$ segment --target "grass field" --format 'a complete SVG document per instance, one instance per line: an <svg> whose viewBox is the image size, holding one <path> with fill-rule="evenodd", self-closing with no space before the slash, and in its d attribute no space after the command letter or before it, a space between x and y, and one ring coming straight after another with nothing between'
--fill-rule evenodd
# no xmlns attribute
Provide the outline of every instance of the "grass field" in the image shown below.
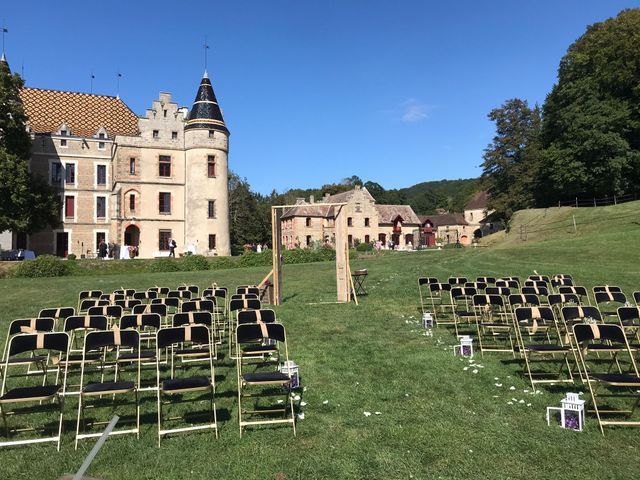
<svg viewBox="0 0 640 480"><path fill-rule="evenodd" d="M572 273L580 285L618 284L629 293L640 288L640 227L631 225L620 231L608 228L587 235L558 237L548 241L508 242L497 247L394 254L352 260L352 268L369 268L368 296L362 297L360 306L316 303L335 299L333 262L285 266L284 304L276 310L289 335L290 355L301 367L305 419L299 421L297 438L285 427L248 430L241 440L238 435L235 367L227 357L218 363L218 409L222 418L219 440L208 434L187 434L165 439L160 449L156 448L155 402L153 394L142 395L143 423L140 440L127 436L110 438L86 474L103 479L208 478L235 479L345 479L582 478L635 478L640 470L640 431L629 428L613 428L603 437L591 418L582 434L546 426L545 407L558 404L566 391L585 391L581 384L570 388L548 387L535 396L519 374L520 366L502 354L488 354L478 362L483 368L463 370L467 362L451 355L455 339L447 328L437 328L433 337L423 336L418 324L417 276L425 276L529 275L535 269L540 273ZM205 287L214 281L228 286L259 281L266 273L267 267L203 272L120 275L29 280L18 279L0 280L0 317L3 332L10 319L34 315L44 306L75 304L78 290L92 288L107 291L123 286L135 288L193 282ZM74 452L71 423L75 420L75 401L70 399L66 409L69 425L59 454L53 446L33 446L0 450L0 478L54 479L76 470L94 443L87 440Z"/></svg>

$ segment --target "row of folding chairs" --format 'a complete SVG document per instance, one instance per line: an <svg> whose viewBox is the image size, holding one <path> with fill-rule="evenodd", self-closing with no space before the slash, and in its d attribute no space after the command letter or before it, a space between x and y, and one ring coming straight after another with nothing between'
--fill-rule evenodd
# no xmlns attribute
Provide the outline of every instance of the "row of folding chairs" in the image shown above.
<svg viewBox="0 0 640 480"><path fill-rule="evenodd" d="M127 426L113 431L112 435L131 434L139 435L140 423L139 392L146 390L156 390L157 400L158 446L163 436L188 431L208 429L218 430L215 406L214 341L205 312L181 312L173 315L173 326L160 326L159 314L128 315L121 318L120 327L106 329L107 317L70 317L67 321L78 328L70 332L24 332L10 339L4 370L33 363L37 357L42 366L42 382L34 385L8 388L13 376L4 374L0 396L0 407L8 440L0 442L0 446L56 441L59 450L61 440L64 397L75 393L79 396L76 426L75 447L81 439L97 437L102 433L86 429L104 424L96 418L86 419L87 410L93 412L107 400L129 397L133 413L120 421ZM284 326L278 323L272 310L246 310L238 310L235 337L237 367L240 434L245 426L279 423L291 424L295 435L295 416L290 391L291 377L289 372L275 371L267 365L288 365L288 349ZM11 406L28 403L58 406L58 428L54 435L28 439L12 439L21 429L9 429L8 420L17 418ZM209 396L207 420L195 425L190 417L188 425L167 428L166 424L172 417L164 413L166 405L191 393ZM286 398L275 406L244 408L246 396L255 401L257 388L263 396L279 395ZM143 389L141 367L156 364L155 386ZM204 362L206 366L198 375L182 375L176 374L194 361ZM74 349L74 332L84 330L83 349ZM81 370L77 392L71 392L73 368ZM282 418L261 418L265 415L282 414ZM50 382L51 370L55 371L55 381ZM152 348L145 348L145 341L153 343ZM258 414L260 419L246 418Z"/></svg>

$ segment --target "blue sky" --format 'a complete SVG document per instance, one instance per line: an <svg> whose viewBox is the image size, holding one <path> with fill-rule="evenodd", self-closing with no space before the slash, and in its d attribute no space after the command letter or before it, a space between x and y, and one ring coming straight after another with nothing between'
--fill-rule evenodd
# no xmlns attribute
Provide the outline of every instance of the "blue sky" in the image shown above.
<svg viewBox="0 0 640 480"><path fill-rule="evenodd" d="M141 115L160 91L170 91L178 104L191 106L203 69L203 43L206 35L209 45L209 72L231 134L230 168L248 180L254 190L262 192L319 186L353 175L380 183L386 188L398 188L429 180L464 178L479 175L482 152L495 132L486 114L509 98L518 97L541 104L555 81L558 63L569 45L583 33L588 25L616 15L621 9L639 6L640 2L612 0L454 1L309 0L305 1L157 1L61 2L4 2L0 17L7 27L6 52L13 71L24 69L27 86L89 92L91 71L95 76L93 93L116 94L116 71L122 72L120 95L133 111Z"/></svg>

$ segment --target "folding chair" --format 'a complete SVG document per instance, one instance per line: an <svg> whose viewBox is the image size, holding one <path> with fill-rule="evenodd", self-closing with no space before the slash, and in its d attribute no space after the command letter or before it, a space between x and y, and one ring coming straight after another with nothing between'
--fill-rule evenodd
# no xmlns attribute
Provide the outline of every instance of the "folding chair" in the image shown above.
<svg viewBox="0 0 640 480"><path fill-rule="evenodd" d="M486 282L480 282L477 281L473 282L469 282L465 283L464 287L467 288L473 288L477 290L479 295L481 293L479 292L484 292L488 285Z"/></svg>
<svg viewBox="0 0 640 480"><path fill-rule="evenodd" d="M549 290L547 287L539 286L523 286L521 289L521 293L527 295L533 294L539 297L541 305L548 305L548 300Z"/></svg>
<svg viewBox="0 0 640 480"><path fill-rule="evenodd" d="M507 297L508 305L512 314L515 318L515 309L523 307L540 307L540 302L539 298L535 295L529 294L512 294Z"/></svg>
<svg viewBox="0 0 640 480"><path fill-rule="evenodd" d="M430 291L428 289L430 284L439 283L437 278L433 277L418 277L418 283L420 300L421 312L424 313L427 311L425 306L427 299L430 295Z"/></svg>
<svg viewBox="0 0 640 480"><path fill-rule="evenodd" d="M40 385L9 387L7 382L9 375L4 375L0 392L0 411L3 421L7 440L0 442L0 447L49 442L56 442L59 452L62 435L63 417L63 397L65 393L66 379L66 369L63 369L62 381L60 384L60 365L47 364L45 368L55 368L57 372L55 383L44 383ZM24 357L29 358L40 357L51 359L57 358L51 353L56 353L61 356L67 355L69 347L69 336L62 332L51 332L47 333L40 332L13 336L9 343L7 355L4 362L4 370L8 373L8 369L20 364L20 362L10 363L10 359ZM8 417L15 418L20 412L16 410L10 411L13 406L20 404L38 404L24 409L29 413L33 413L33 409L45 410L50 406L50 402L57 402L59 410L58 426L56 434L52 436L44 436L37 438L8 440L13 434L24 431L24 428L9 429ZM45 426L43 433L47 431ZM46 350L46 354L41 353Z"/></svg>
<svg viewBox="0 0 640 480"><path fill-rule="evenodd" d="M180 312L198 312L202 311L211 313L212 319L211 324L209 326L213 341L217 344L221 343L222 335L219 330L221 323L219 318L219 312L216 308L215 297L212 299L196 299L183 302L180 308Z"/></svg>
<svg viewBox="0 0 640 480"><path fill-rule="evenodd" d="M54 318L32 318L28 319L19 319L13 320L10 324L3 351L2 362L2 367L6 363L16 366L20 365L27 366L26 376L43 374L43 386L46 381L46 370L45 366L49 359L47 355L36 355L32 353L29 357L22 356L12 357L9 353L9 346L10 342L14 337L24 333L49 333L54 331L56 322ZM0 373L3 377L7 374L6 369L0 367ZM40 369L33 369L34 366Z"/></svg>
<svg viewBox="0 0 640 480"><path fill-rule="evenodd" d="M623 292L613 292L597 291L594 292L595 306L598 307L605 322L612 320L617 320L617 310L619 307L623 307L627 305L627 299Z"/></svg>
<svg viewBox="0 0 640 480"><path fill-rule="evenodd" d="M163 287L155 286L147 289L147 292L151 292L156 293L158 298L163 297L165 297L171 289L168 287Z"/></svg>
<svg viewBox="0 0 640 480"><path fill-rule="evenodd" d="M237 313L233 313L243 310L260 310L262 306L260 301L256 299L234 299L229 301L229 310L228 319L230 336L229 341L229 354L231 358L234 358L232 354L233 350L233 343L235 335L231 335L231 332L235 332L237 321Z"/></svg>
<svg viewBox="0 0 640 480"><path fill-rule="evenodd" d="M430 283L427 289L428 295L426 304L432 313L435 324L454 324L453 314L454 306L450 294L452 286L448 283ZM447 314L451 314L448 318Z"/></svg>
<svg viewBox="0 0 640 480"><path fill-rule="evenodd" d="M581 300L579 296L575 294L550 294L547 299L549 305L553 310L555 315L560 318L562 312L562 308L566 306L578 306L582 305Z"/></svg>
<svg viewBox="0 0 640 480"><path fill-rule="evenodd" d="M169 378L162 378L160 363L156 361L158 423L158 446L160 446L162 435L207 429L213 429L218 438L217 418L215 402L215 378L213 360L208 355L208 368L207 375L187 376L175 377L173 367ZM209 395L210 420L203 424L194 425L189 419L189 426L174 428L163 428L163 406L170 402L164 402L162 398L169 398L176 402L186 394L205 393ZM207 327L203 325L188 325L177 327L162 328L158 331L156 347L157 349L156 358L160 358L160 349L167 349L171 358L171 365L173 365L173 355L177 347L184 348L184 344L198 348L204 345L206 349L211 343Z"/></svg>
<svg viewBox="0 0 640 480"><path fill-rule="evenodd" d="M158 298L158 292L156 291L152 291L146 290L148 291L138 291L134 292L133 297L133 299L138 300L139 300L143 303L147 303L151 300Z"/></svg>
<svg viewBox="0 0 640 480"><path fill-rule="evenodd" d="M523 283L523 287L530 287L543 288L549 290L550 287L548 283L541 280L534 280L528 279Z"/></svg>
<svg viewBox="0 0 640 480"><path fill-rule="evenodd" d="M450 293L453 306L453 312L455 335L459 336L459 330L458 326L463 323L468 324L475 320L475 315L473 307L473 296L477 294L477 290L475 288L465 287L453 287Z"/></svg>
<svg viewBox="0 0 640 480"><path fill-rule="evenodd" d="M640 306L640 291L634 291L633 294L633 298L636 305Z"/></svg>
<svg viewBox="0 0 640 480"><path fill-rule="evenodd" d="M199 294L199 287L196 285L188 285L184 284L182 285L177 287L178 292L179 291L187 291L191 292L192 297L196 296L196 298Z"/></svg>
<svg viewBox="0 0 640 480"><path fill-rule="evenodd" d="M514 280L512 280L498 279L497 281L496 279L495 287L502 288L508 288L515 291L519 291L520 289L520 285L518 281Z"/></svg>
<svg viewBox="0 0 640 480"><path fill-rule="evenodd" d="M573 294L578 296L580 305L591 305L591 302L587 288L583 286L577 286L559 286L556 291L560 294Z"/></svg>
<svg viewBox="0 0 640 480"><path fill-rule="evenodd" d="M142 304L142 301L138 299L132 299L128 298L124 300L117 300L114 304L121 306L123 310L123 313L131 313L134 307Z"/></svg>
<svg viewBox="0 0 640 480"><path fill-rule="evenodd" d="M584 372L591 396L592 406L597 418L600 429L604 436L604 426L617 425L640 426L640 420L631 418L640 401L640 377L637 366L622 327L611 324L575 324L573 328L574 337L576 341L581 365ZM605 405L599 404L602 398L608 398L616 400L633 398L632 407L622 409L609 403ZM598 353L605 350L611 355L591 355L592 352ZM622 415L622 419L615 418ZM602 393L603 389L608 390Z"/></svg>
<svg viewBox="0 0 640 480"><path fill-rule="evenodd" d="M168 318L168 308L166 304L162 303L152 303L150 304L143 304L135 306L132 311L132 315L147 314L151 313L160 315L161 322L161 326L167 326Z"/></svg>
<svg viewBox="0 0 640 480"><path fill-rule="evenodd" d="M252 299L259 300L259 295L257 294L250 293L247 293L243 294L232 294L230 298L231 301L236 300Z"/></svg>
<svg viewBox="0 0 640 480"><path fill-rule="evenodd" d="M489 285L493 285L495 284L497 279L495 277L487 276L480 276L476 277L476 282L484 283Z"/></svg>
<svg viewBox="0 0 640 480"><path fill-rule="evenodd" d="M501 296L505 299L508 298L511 293L511 290L507 287L488 286L485 290L484 293L488 295L497 295Z"/></svg>
<svg viewBox="0 0 640 480"><path fill-rule="evenodd" d="M591 306L566 306L561 308L561 316L563 329L561 338L564 345L571 346L574 351L579 348L573 335L573 326L582 323L602 323L602 318L597 307ZM586 382L585 372L582 369L576 353L576 359L578 363L578 370L583 382Z"/></svg>
<svg viewBox="0 0 640 480"><path fill-rule="evenodd" d="M618 308L617 315L619 323L623 329L628 339L633 339L637 342L640 342L640 307L634 306L627 306ZM631 345L632 349L638 350L639 346L637 345Z"/></svg>
<svg viewBox="0 0 640 480"><path fill-rule="evenodd" d="M518 336L519 349L525 361L525 375L529 380L534 391L536 390L536 384L557 383L574 383L574 378L568 356L573 353L571 347L560 343L560 332L553 311L550 307L517 307L515 311L514 325ZM551 372L545 369L532 369L532 363L559 363L561 368L556 372Z"/></svg>
<svg viewBox="0 0 640 480"><path fill-rule="evenodd" d="M286 374L273 369L274 363L280 365L288 363L288 350L284 326L279 323L247 323L238 325L235 332L236 342L236 356L238 387L238 408L240 437L244 428L251 425L291 424L295 436L295 414L293 404L293 398L290 394L291 379L290 374ZM245 358L242 347L248 344L268 343L274 340L279 351L274 361L271 357L257 358L255 354L250 353ZM260 397L275 396L282 397L283 403L263 405L259 402ZM250 409L245 408L244 401L246 397L254 400L253 405ZM283 418L263 418L280 413ZM254 420L254 415L260 418Z"/></svg>
<svg viewBox="0 0 640 480"><path fill-rule="evenodd" d="M137 330L121 330L116 326L114 330L104 331L94 331L86 333L83 354L83 361L81 365L80 390L76 428L75 446L76 450L80 439L100 437L104 432L86 432L87 424L98 425L108 423L100 421L87 422L85 418L85 410L90 399L98 399L93 405L96 409L104 396L115 399L118 395L130 395L134 397L135 407L135 426L111 431L108 435L115 435L135 433L139 438L140 413L138 393L138 389L140 378L140 359L132 363L135 369L132 380L119 380L118 377L122 375L125 368L119 366L118 361L121 348L130 349L140 353L140 338ZM102 358L97 369L91 372L92 362L86 362L87 355L98 352ZM113 381L104 381L104 369L112 366L115 370L115 377ZM93 378L96 373L100 375L98 382ZM120 423L125 423L126 419L121 416ZM79 431L83 425L83 434Z"/></svg>
<svg viewBox="0 0 640 480"><path fill-rule="evenodd" d="M527 279L527 281L529 281L537 283L543 283L548 289L550 286L551 280L549 276L545 275L541 275L535 274L533 275L529 275ZM539 285L537 286L541 286L543 285Z"/></svg>
<svg viewBox="0 0 640 480"><path fill-rule="evenodd" d="M133 298L133 296L136 292L135 289L121 288L120 289L114 290L113 294L118 295L124 295L125 299Z"/></svg>
<svg viewBox="0 0 640 480"><path fill-rule="evenodd" d="M216 344L213 338L209 336L212 341L207 347L200 346L196 348L190 347L185 347L174 351L174 355L180 358L182 363L198 362L210 358L217 359L217 351ZM213 322L213 317L211 313L206 311L192 311L190 312L179 312L173 315L173 327L180 327L190 325L205 325L209 331Z"/></svg>
<svg viewBox="0 0 640 480"><path fill-rule="evenodd" d="M499 277L501 278L497 279L498 282L498 280L510 282L514 282L518 284L518 289L520 285L520 278L516 276L506 276L504 277Z"/></svg>
<svg viewBox="0 0 640 480"><path fill-rule="evenodd" d="M41 309L38 315L38 318L53 318L56 322L56 326L59 322L63 324L65 319L70 316L75 315L75 307L55 307L53 308L47 308Z"/></svg>
<svg viewBox="0 0 640 480"><path fill-rule="evenodd" d="M252 294L258 296L259 298L260 290L258 287L238 287L236 290L236 294L244 295L248 294Z"/></svg>
<svg viewBox="0 0 640 480"><path fill-rule="evenodd" d="M551 278L551 287L553 291L558 292L559 292L558 288L562 287L573 286L573 280L572 278L555 276Z"/></svg>
<svg viewBox="0 0 640 480"><path fill-rule="evenodd" d="M81 300L78 309L78 314L86 314L91 307L109 305L109 300L104 300L92 298L88 298Z"/></svg>
<svg viewBox="0 0 640 480"><path fill-rule="evenodd" d="M123 314L123 310L121 306L113 304L108 304L110 305L98 306L89 308L87 314L91 316L96 315L101 315L106 316L111 323L117 322L121 318Z"/></svg>
<svg viewBox="0 0 640 480"><path fill-rule="evenodd" d="M182 301L191 299L192 295L192 293L188 290L172 290L167 293L166 299L167 298L176 298Z"/></svg>
<svg viewBox="0 0 640 480"><path fill-rule="evenodd" d="M111 293L109 294L105 294L101 295L100 299L102 300L106 300L111 304L115 304L116 301L121 300L125 300L125 295L121 293Z"/></svg>
<svg viewBox="0 0 640 480"><path fill-rule="evenodd" d="M141 346L138 353L133 349L127 352L121 350L118 359L119 362L134 361L138 360L145 362L155 361L155 356L156 352L155 348L149 348L149 344L155 342L157 332L161 327L161 316L157 313L141 313L139 314L129 314L121 316L119 328L122 330L129 329L133 329L139 332ZM142 343L147 343L147 349L142 349Z"/></svg>
<svg viewBox="0 0 640 480"><path fill-rule="evenodd" d="M453 287L463 287L466 282L467 284L468 280L466 277L449 277L447 283L448 283Z"/></svg>
<svg viewBox="0 0 640 480"><path fill-rule="evenodd" d="M78 309L79 311L83 311L81 308L81 304L83 300L88 299L99 300L103 293L101 290L85 290L87 291L83 291L79 292L78 301Z"/></svg>
<svg viewBox="0 0 640 480"><path fill-rule="evenodd" d="M497 351L510 352L515 356L514 344L512 336L512 324L511 315L507 312L504 299L498 295L494 295L478 294L473 297L474 310L476 315L476 324L479 347L482 357L485 351Z"/></svg>
<svg viewBox="0 0 640 480"><path fill-rule="evenodd" d="M180 298L174 297L166 297L162 298L157 298L152 300L152 305L164 305L167 309L167 314L175 313L175 312L179 311L180 306L182 302Z"/></svg>

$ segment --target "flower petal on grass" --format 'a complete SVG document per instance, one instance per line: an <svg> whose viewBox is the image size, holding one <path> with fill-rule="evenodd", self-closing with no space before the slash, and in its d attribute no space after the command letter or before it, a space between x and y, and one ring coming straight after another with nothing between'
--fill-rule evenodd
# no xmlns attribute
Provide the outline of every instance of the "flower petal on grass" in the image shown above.
<svg viewBox="0 0 640 480"><path fill-rule="evenodd" d="M366 411L364 412L363 412L365 417L367 417L371 416L371 412Z"/></svg>
<svg viewBox="0 0 640 480"><path fill-rule="evenodd" d="M324 400L323 403L325 405L329 403L329 400Z"/></svg>

